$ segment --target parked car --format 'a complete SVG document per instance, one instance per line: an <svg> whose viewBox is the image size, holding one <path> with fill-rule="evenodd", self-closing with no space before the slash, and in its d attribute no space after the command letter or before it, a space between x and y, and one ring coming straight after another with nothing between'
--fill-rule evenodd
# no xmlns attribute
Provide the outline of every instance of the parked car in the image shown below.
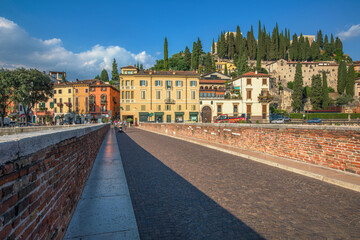
<svg viewBox="0 0 360 240"><path fill-rule="evenodd" d="M277 118L279 119L272 120L271 123L277 124L281 124L285 123L285 118Z"/></svg>
<svg viewBox="0 0 360 240"><path fill-rule="evenodd" d="M321 123L322 121L322 119L317 118L313 118L307 121L309 123Z"/></svg>

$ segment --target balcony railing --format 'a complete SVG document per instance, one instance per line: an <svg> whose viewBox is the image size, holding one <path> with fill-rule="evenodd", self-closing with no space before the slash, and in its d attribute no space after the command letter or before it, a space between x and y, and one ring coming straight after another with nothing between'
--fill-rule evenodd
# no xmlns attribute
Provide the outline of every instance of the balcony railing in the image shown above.
<svg viewBox="0 0 360 240"><path fill-rule="evenodd" d="M166 99L165 100L165 104L175 104L175 100L173 99L168 98Z"/></svg>
<svg viewBox="0 0 360 240"><path fill-rule="evenodd" d="M121 86L120 89L123 90L133 90L136 88L133 86Z"/></svg>
<svg viewBox="0 0 360 240"><path fill-rule="evenodd" d="M101 99L100 103L101 101L101 104L106 104L107 102L107 100L105 99Z"/></svg>
<svg viewBox="0 0 360 240"><path fill-rule="evenodd" d="M133 99L121 99L121 103L135 103L135 100Z"/></svg>

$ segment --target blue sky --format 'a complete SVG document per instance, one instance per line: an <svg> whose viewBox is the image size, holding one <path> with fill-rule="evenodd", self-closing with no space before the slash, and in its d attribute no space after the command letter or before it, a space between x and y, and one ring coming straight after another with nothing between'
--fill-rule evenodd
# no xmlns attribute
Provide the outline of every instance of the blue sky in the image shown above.
<svg viewBox="0 0 360 240"><path fill-rule="evenodd" d="M0 65L8 67L34 67L47 71L52 70L67 71L70 80L92 78L104 68L111 70L111 60L115 57L120 66L139 62L149 67L153 64L155 60L163 57L163 46L164 36L168 39L170 55L182 50L188 45L191 50L192 44L200 36L205 51L209 51L213 38L217 39L218 34L222 31L235 31L238 24L245 35L253 24L256 33L259 19L266 27L267 31L271 31L277 22L281 30L285 28L291 29L291 33L315 35L320 28L326 34L342 35L345 54L349 54L354 60L360 60L360 18L358 14L360 7L360 1L252 1L187 1L84 1L80 0L64 1L40 1L0 0Z"/></svg>

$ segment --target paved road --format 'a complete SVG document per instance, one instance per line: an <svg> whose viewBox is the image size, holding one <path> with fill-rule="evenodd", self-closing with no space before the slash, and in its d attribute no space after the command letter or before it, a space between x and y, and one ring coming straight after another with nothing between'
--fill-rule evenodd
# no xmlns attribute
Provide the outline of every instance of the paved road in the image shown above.
<svg viewBox="0 0 360 240"><path fill-rule="evenodd" d="M360 193L345 189L299 175L194 144L133 128L117 135L122 159L141 239L304 239L360 239Z"/></svg>

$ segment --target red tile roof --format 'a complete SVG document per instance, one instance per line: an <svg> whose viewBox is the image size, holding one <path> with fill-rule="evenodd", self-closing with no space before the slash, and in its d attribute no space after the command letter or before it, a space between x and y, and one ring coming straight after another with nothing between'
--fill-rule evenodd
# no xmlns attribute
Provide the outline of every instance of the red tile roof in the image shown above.
<svg viewBox="0 0 360 240"><path fill-rule="evenodd" d="M138 68L130 65L129 66L123 67L121 69L125 68L138 69Z"/></svg>
<svg viewBox="0 0 360 240"><path fill-rule="evenodd" d="M268 74L258 73L252 72L248 72L243 74L239 77L257 76L255 77L267 77L271 76Z"/></svg>

